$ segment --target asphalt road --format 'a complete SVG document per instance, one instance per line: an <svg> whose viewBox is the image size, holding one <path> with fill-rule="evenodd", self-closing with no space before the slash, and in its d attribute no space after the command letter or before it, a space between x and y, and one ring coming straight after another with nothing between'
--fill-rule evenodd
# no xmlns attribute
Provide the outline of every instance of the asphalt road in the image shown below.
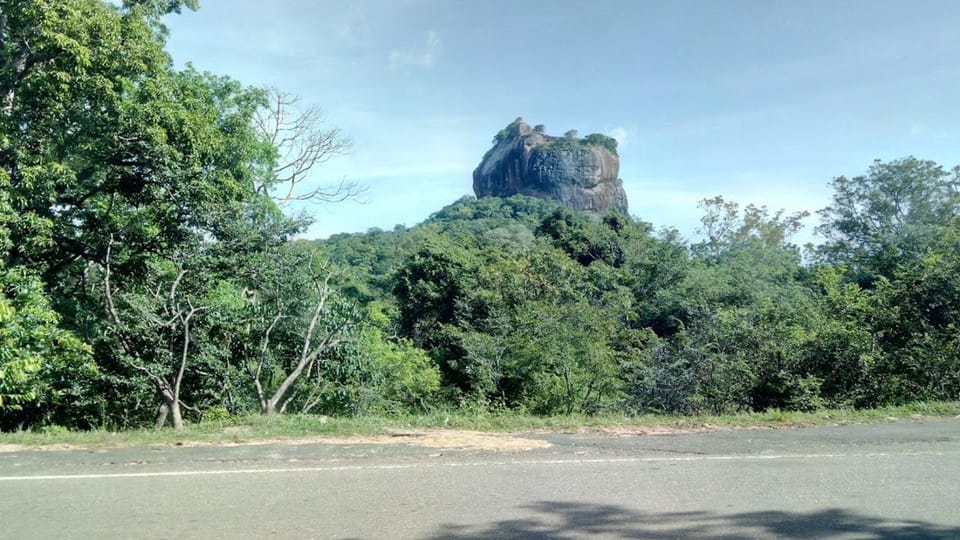
<svg viewBox="0 0 960 540"><path fill-rule="evenodd" d="M960 420L923 423L898 423L785 430L742 430L649 436L530 435L551 441L551 447L516 454L379 445L322 445L123 449L88 451L31 451L0 454L0 538L170 538L536 538L960 538Z"/></svg>

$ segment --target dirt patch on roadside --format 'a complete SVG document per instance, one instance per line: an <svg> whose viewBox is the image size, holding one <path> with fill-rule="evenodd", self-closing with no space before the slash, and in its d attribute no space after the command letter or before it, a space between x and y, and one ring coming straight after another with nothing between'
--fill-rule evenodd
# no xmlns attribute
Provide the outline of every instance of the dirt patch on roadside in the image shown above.
<svg viewBox="0 0 960 540"><path fill-rule="evenodd" d="M57 443L55 444L32 445L22 444L0 444L0 454L6 453L30 451L73 451L80 450L93 451L97 449L130 446L128 445L96 444L85 445L83 444L77 444Z"/></svg>
<svg viewBox="0 0 960 540"><path fill-rule="evenodd" d="M401 444L424 447L469 450L481 450L502 452L517 451L527 451L540 448L546 448L552 446L548 441L507 434L498 434L459 430L424 430L422 431L391 431L386 435L367 437L350 438L335 442L335 444L365 443L376 444Z"/></svg>
<svg viewBox="0 0 960 540"><path fill-rule="evenodd" d="M711 432L720 429L716 426L706 424L698 426L679 427L663 426L622 426L604 427L585 430L585 432L614 437L622 437L652 435L660 435Z"/></svg>
<svg viewBox="0 0 960 540"><path fill-rule="evenodd" d="M360 444L401 445L454 450L474 450L500 452L521 452L552 446L548 441L507 434L498 434L459 430L390 430L387 434L381 435L336 437L328 436L264 439L233 441L220 443L214 442L184 443L184 446L209 445L260 445L269 444L292 445L315 444L348 445Z"/></svg>
<svg viewBox="0 0 960 540"><path fill-rule="evenodd" d="M174 446L178 447L272 445L295 445L318 444L343 445L371 444L384 445L404 445L439 449L502 452L521 452L552 446L548 441L515 435L458 430L389 430L386 434L365 436L317 436L262 438L245 438L245 429L231 429L223 434L234 437L233 440L194 441L186 440L174 443L147 446ZM27 451L52 451L85 450L131 446L122 444L98 444L84 445L58 444L37 446L12 444L0 444L0 453Z"/></svg>

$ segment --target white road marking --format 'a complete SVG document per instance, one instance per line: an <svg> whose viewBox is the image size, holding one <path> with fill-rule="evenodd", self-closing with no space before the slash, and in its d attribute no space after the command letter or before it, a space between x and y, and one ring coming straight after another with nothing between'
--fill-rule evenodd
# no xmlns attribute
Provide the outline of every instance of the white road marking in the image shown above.
<svg viewBox="0 0 960 540"><path fill-rule="evenodd" d="M203 476L308 473L355 471L396 470L430 468L480 467L493 466L614 464L635 463L682 462L735 461L759 461L801 459L874 458L909 456L944 456L945 452L899 452L895 453L822 454L733 455L648 457L622 458L519 460L433 463L428 462L404 464L357 465L278 468L232 469L166 471L121 473L0 476L0 481L32 481L77 480Z"/></svg>

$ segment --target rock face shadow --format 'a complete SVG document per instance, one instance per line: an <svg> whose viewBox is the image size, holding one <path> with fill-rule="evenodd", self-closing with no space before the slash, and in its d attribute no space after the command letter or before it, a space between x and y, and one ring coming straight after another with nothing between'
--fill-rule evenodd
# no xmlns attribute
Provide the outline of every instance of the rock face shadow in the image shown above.
<svg viewBox="0 0 960 540"><path fill-rule="evenodd" d="M724 515L705 512L645 513L614 505L598 505L570 502L542 501L521 507L527 514L533 514L530 518L495 521L479 526L444 524L428 538L458 540L485 539L522 539L529 540L599 538L656 539L730 539L755 538L802 539L842 538L847 539L960 539L960 527L913 520L905 521L861 514L841 509L828 509L809 513L776 511L753 512Z"/></svg>

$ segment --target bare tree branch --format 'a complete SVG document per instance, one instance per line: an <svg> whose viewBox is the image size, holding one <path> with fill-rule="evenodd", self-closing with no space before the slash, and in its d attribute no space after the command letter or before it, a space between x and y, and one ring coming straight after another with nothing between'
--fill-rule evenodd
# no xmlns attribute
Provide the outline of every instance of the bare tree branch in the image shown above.
<svg viewBox="0 0 960 540"><path fill-rule="evenodd" d="M175 402L180 403L180 390L189 356L189 348L191 340L191 336L190 321L193 316L206 308L193 306L192 302L188 299L187 301L188 309L185 314L183 310L178 309L177 313L181 321L183 332L183 341L178 370L173 382L173 398ZM182 269L171 288L171 304L174 300L175 290L185 272Z"/></svg>
<svg viewBox="0 0 960 540"><path fill-rule="evenodd" d="M316 298L314 307L306 330L303 336L303 341L299 357L291 370L273 392L270 398L263 402L262 412L266 414L283 413L297 392L296 383L305 373L309 374L325 352L340 346L346 341L344 334L347 323L343 322L321 329L321 322L329 310L328 305L335 293L330 283L336 274L324 267L313 279Z"/></svg>
<svg viewBox="0 0 960 540"><path fill-rule="evenodd" d="M256 187L258 192L270 195L280 204L296 201L340 202L357 197L367 190L354 180L341 179L339 183L304 189L310 172L317 166L324 164L335 157L348 154L352 148L352 141L337 128L323 129L324 117L321 110L315 106L301 107L301 97L274 88L269 90L269 105L260 109L254 119L254 126L261 136L278 151L278 160L272 172L273 177L260 182Z"/></svg>
<svg viewBox="0 0 960 540"><path fill-rule="evenodd" d="M285 316L278 300L278 312L274 317L265 332L262 340L260 353L256 369L253 375L254 382L260 404L262 409L266 409L267 405L267 400L261 380L261 376L262 370L267 358L270 340L270 335L277 325Z"/></svg>

